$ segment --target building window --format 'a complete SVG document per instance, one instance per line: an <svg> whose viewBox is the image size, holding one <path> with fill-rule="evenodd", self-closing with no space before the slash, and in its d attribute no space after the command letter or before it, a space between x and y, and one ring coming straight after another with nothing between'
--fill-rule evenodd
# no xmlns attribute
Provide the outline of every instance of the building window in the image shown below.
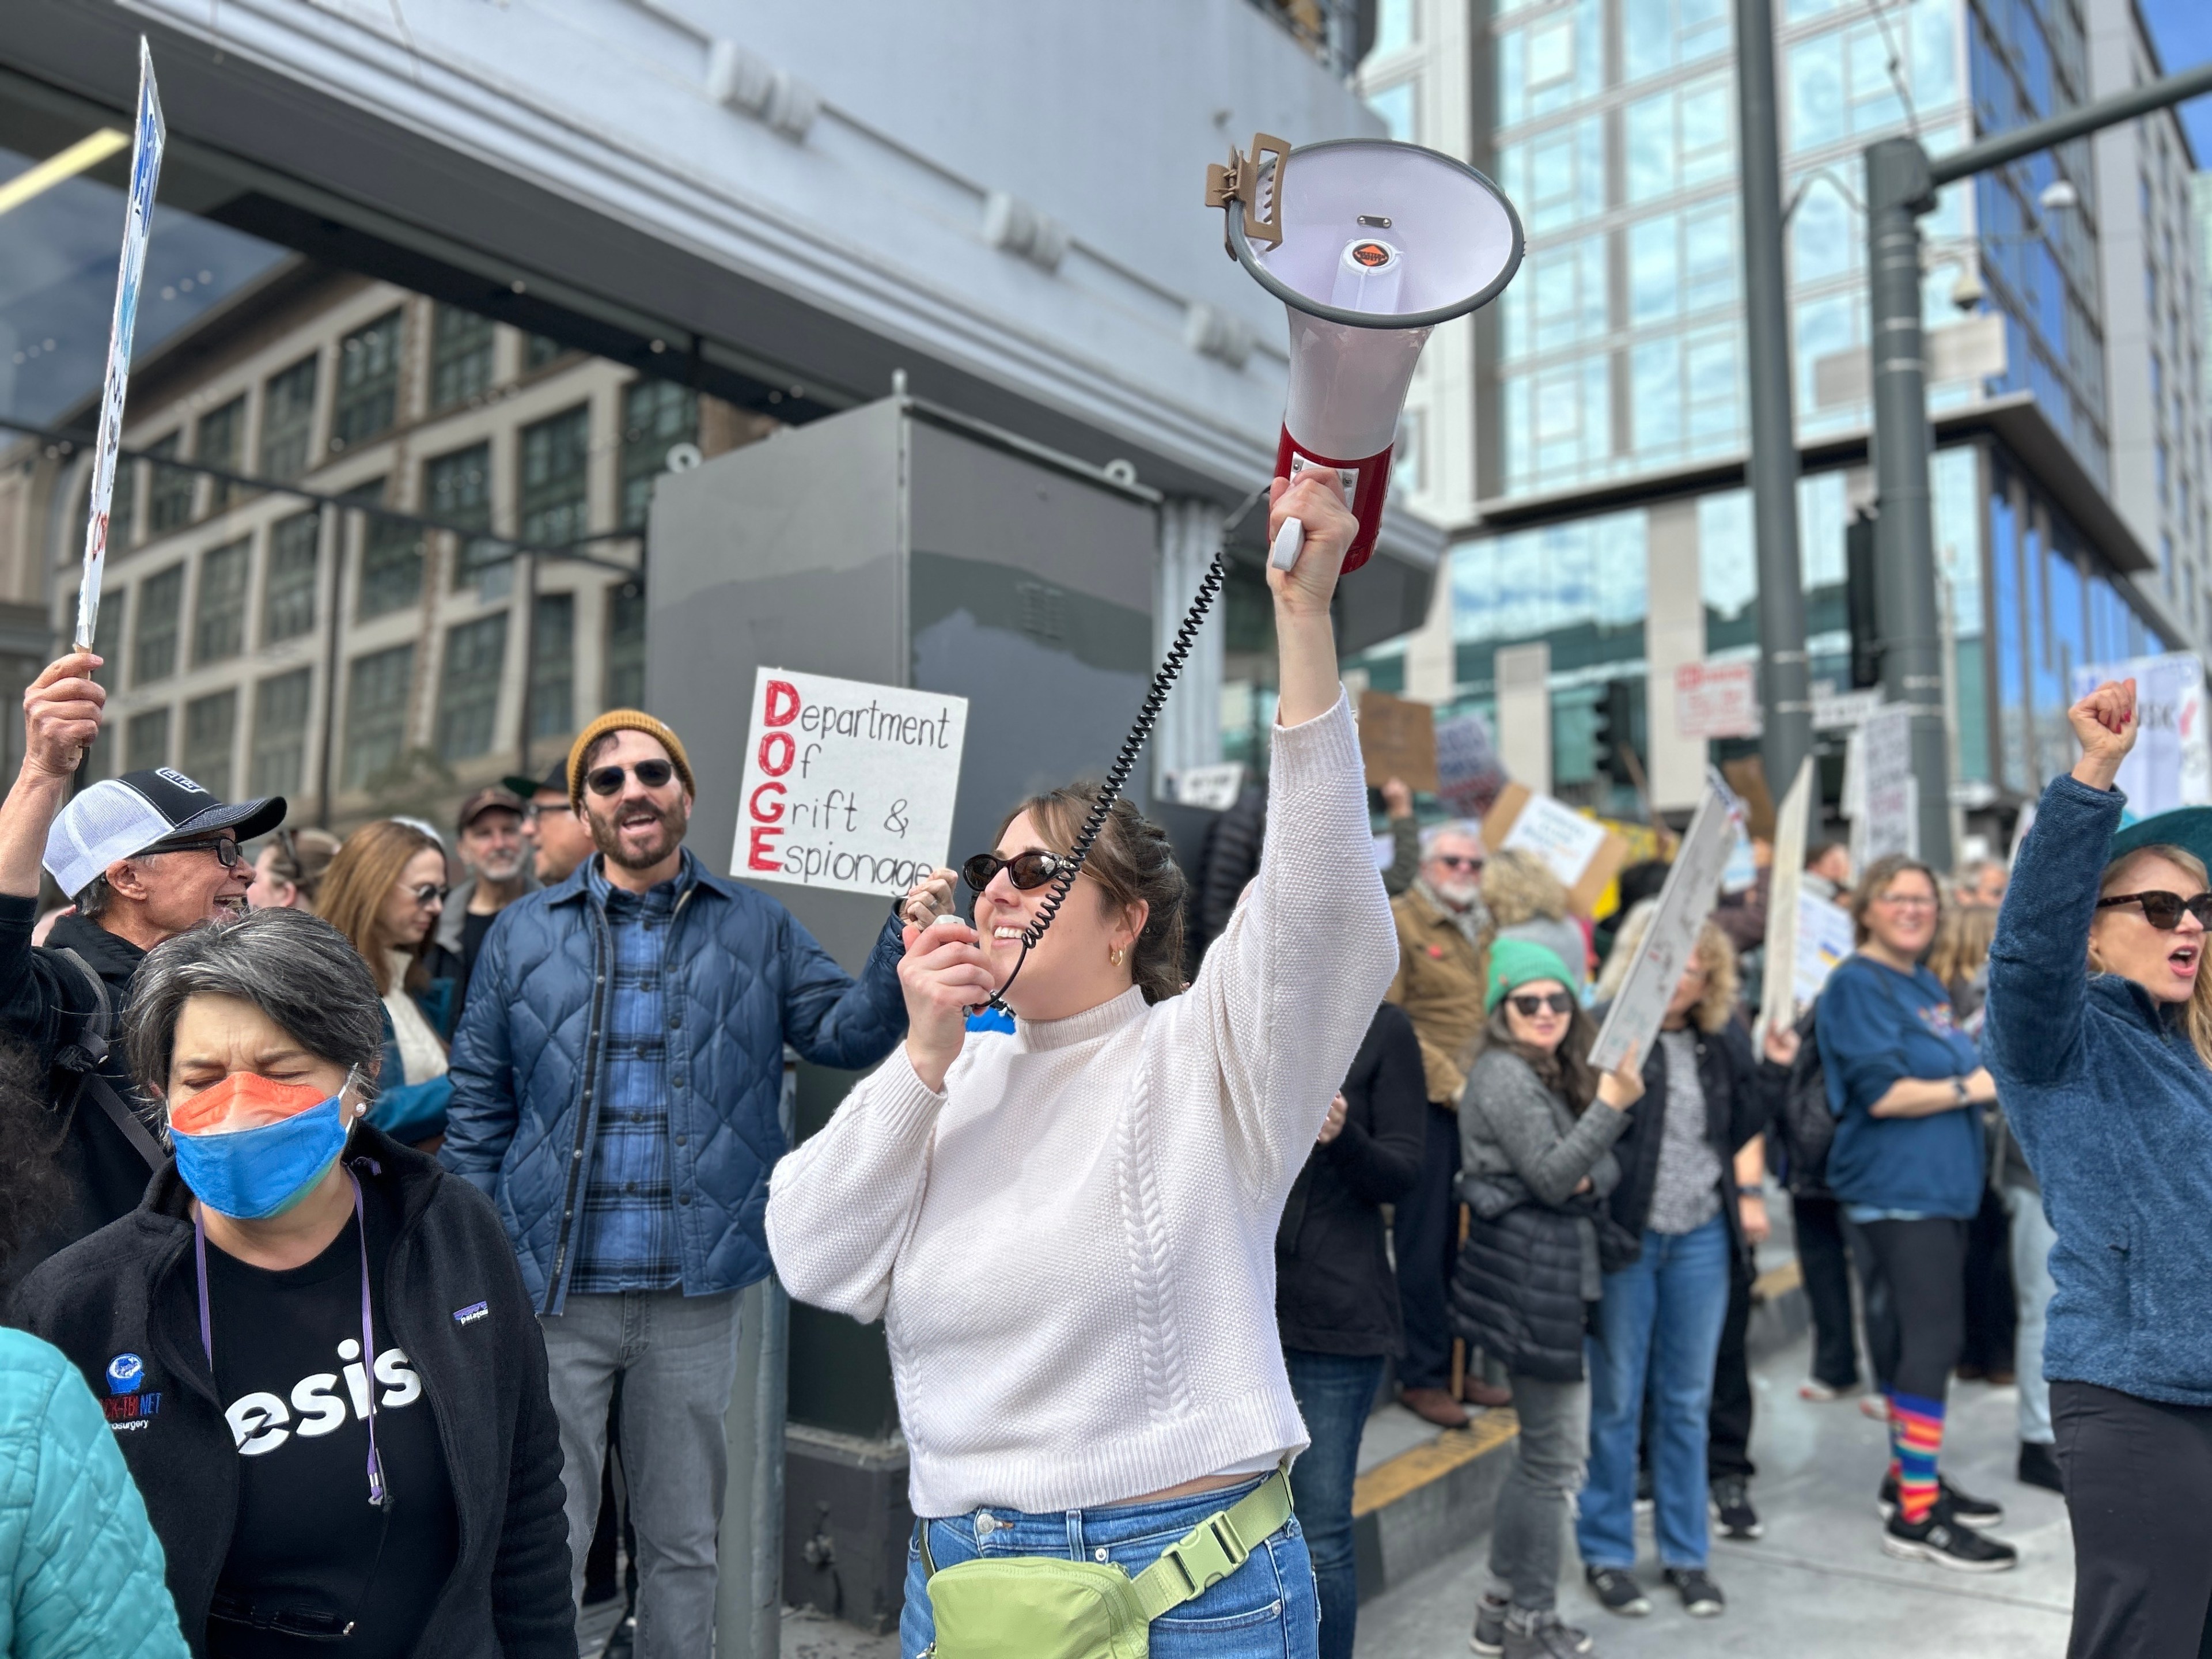
<svg viewBox="0 0 2212 1659"><path fill-rule="evenodd" d="M343 339L339 357L339 375L333 416L332 450L337 451L373 438L389 429L396 421L403 313L398 307Z"/></svg>
<svg viewBox="0 0 2212 1659"><path fill-rule="evenodd" d="M668 451L678 443L696 441L698 427L696 393L691 389L663 380L638 380L625 389L621 453L622 485L619 522L623 528L639 528L646 525L655 478L667 469Z"/></svg>
<svg viewBox="0 0 2212 1659"><path fill-rule="evenodd" d="M256 688L251 790L256 797L298 794L304 784L306 745L312 690L312 669L304 668L261 680Z"/></svg>
<svg viewBox="0 0 2212 1659"><path fill-rule="evenodd" d="M170 710L166 707L140 713L131 717L125 731L125 770L137 771L152 769L169 764Z"/></svg>
<svg viewBox="0 0 2212 1659"><path fill-rule="evenodd" d="M489 387L493 377L495 332L491 320L463 308L442 304L435 307L432 344L432 407L440 410L475 398Z"/></svg>
<svg viewBox="0 0 2212 1659"><path fill-rule="evenodd" d="M157 459L151 470L149 495L149 529L153 535L185 525L191 518L195 478L188 469L161 465L160 460L178 458L181 448L181 432L173 432L149 447L149 453Z"/></svg>
<svg viewBox="0 0 2212 1659"><path fill-rule="evenodd" d="M489 441L428 461L424 468L424 490L427 516L469 529L489 530L491 519L490 477L491 450ZM453 563L453 585L459 589L476 583L485 567L504 557L507 549L498 542L470 538L463 542Z"/></svg>
<svg viewBox="0 0 2212 1659"><path fill-rule="evenodd" d="M145 684L167 678L176 671L185 569L180 562L142 582L133 653L133 684Z"/></svg>
<svg viewBox="0 0 2212 1659"><path fill-rule="evenodd" d="M373 512L362 514L363 527L356 611L356 619L365 620L414 605L421 595L423 557L422 538L415 526ZM347 493L350 498L380 504L386 481L378 479Z"/></svg>
<svg viewBox="0 0 2212 1659"><path fill-rule="evenodd" d="M110 553L126 551L134 541L139 481L144 468L134 461L118 458L115 465L110 501L107 545ZM75 514L75 524L80 526L88 522L92 478L88 468L81 499L83 510Z"/></svg>
<svg viewBox="0 0 2212 1659"><path fill-rule="evenodd" d="M1649 200L1724 177L1732 167L1733 108L1729 78L1718 76L1631 104L1625 113L1628 198L1632 203Z"/></svg>
<svg viewBox="0 0 2212 1659"><path fill-rule="evenodd" d="M1527 229L1533 234L1553 230L1603 212L1606 205L1605 140L1603 118L1594 117L1547 131L1527 141L1502 147L1498 153L1499 180L1510 198L1521 206Z"/></svg>
<svg viewBox="0 0 2212 1659"><path fill-rule="evenodd" d="M195 435L194 453L196 460L206 466L233 474L240 471L245 433L246 400L242 395L200 418ZM234 486L222 479L211 479L209 512L222 513L239 497Z"/></svg>
<svg viewBox="0 0 2212 1659"><path fill-rule="evenodd" d="M362 788L392 769L399 761L404 746L406 711L415 647L412 642L353 659L349 671L345 731L346 750L343 776L346 787Z"/></svg>
<svg viewBox="0 0 2212 1659"><path fill-rule="evenodd" d="M276 482L294 479L307 471L310 452L319 368L319 359L312 355L267 380L264 387L259 469L261 476Z"/></svg>
<svg viewBox="0 0 2212 1659"><path fill-rule="evenodd" d="M1594 235L1528 251L1519 276L1501 298L1501 356L1508 361L1548 353L1601 337L1607 331L1607 237Z"/></svg>
<svg viewBox="0 0 2212 1659"><path fill-rule="evenodd" d="M551 363L563 355L566 349L561 342L550 336L533 334L527 337L525 349L525 362L526 370L535 370Z"/></svg>
<svg viewBox="0 0 2212 1659"><path fill-rule="evenodd" d="M263 644L276 643L311 631L315 624L319 558L319 512L312 510L278 520L271 528L264 605Z"/></svg>
<svg viewBox="0 0 2212 1659"><path fill-rule="evenodd" d="M195 699L186 704L182 770L218 799L228 798L232 793L233 753L239 696L235 689L228 689Z"/></svg>
<svg viewBox="0 0 2212 1659"><path fill-rule="evenodd" d="M644 703L645 605L641 586L628 581L611 590L608 598L605 704L610 708L637 708Z"/></svg>
<svg viewBox="0 0 2212 1659"><path fill-rule="evenodd" d="M524 540L544 547L574 541L587 532L590 405L580 405L523 428L520 436L520 535Z"/></svg>
<svg viewBox="0 0 2212 1659"><path fill-rule="evenodd" d="M532 631L529 685L530 737L538 738L562 736L575 729L574 711L574 596L569 593L541 594L536 599Z"/></svg>
<svg viewBox="0 0 2212 1659"><path fill-rule="evenodd" d="M250 538L241 538L204 554L196 598L192 660L197 666L237 656L244 649L246 597L249 571Z"/></svg>
<svg viewBox="0 0 2212 1659"><path fill-rule="evenodd" d="M1417 143L1416 85L1408 79L1367 96L1368 107L1384 123L1388 137L1397 142Z"/></svg>
<svg viewBox="0 0 2212 1659"><path fill-rule="evenodd" d="M492 747L506 641L507 612L502 611L448 629L441 681L438 722L438 750L441 759L451 762L483 754Z"/></svg>
<svg viewBox="0 0 2212 1659"><path fill-rule="evenodd" d="M1662 70L1676 63L1689 63L1726 49L1730 35L1729 9L1721 0L1627 0L1621 9L1625 43L1625 76L1632 81Z"/></svg>

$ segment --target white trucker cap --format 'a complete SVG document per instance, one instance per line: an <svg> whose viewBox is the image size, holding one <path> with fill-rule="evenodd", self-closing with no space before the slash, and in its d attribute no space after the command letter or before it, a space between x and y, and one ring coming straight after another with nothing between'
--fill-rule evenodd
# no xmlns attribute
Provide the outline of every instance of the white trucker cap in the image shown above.
<svg viewBox="0 0 2212 1659"><path fill-rule="evenodd" d="M99 781L79 792L64 807L50 830L42 861L64 895L73 898L115 861L157 848L163 842L206 836L229 828L242 842L275 830L283 823L288 806L282 796L226 805L180 771L164 768L126 773L120 778Z"/></svg>

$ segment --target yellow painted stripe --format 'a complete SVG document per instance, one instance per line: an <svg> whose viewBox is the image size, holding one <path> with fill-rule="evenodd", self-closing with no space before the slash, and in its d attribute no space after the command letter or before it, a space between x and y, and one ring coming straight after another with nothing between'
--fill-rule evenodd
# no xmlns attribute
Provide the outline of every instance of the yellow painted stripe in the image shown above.
<svg viewBox="0 0 2212 1659"><path fill-rule="evenodd" d="M1771 1302L1802 1286L1802 1279L1801 1264L1794 1259L1759 1274L1753 1287L1754 1300Z"/></svg>
<svg viewBox="0 0 2212 1659"><path fill-rule="evenodd" d="M102 128L0 185L0 214L3 214L64 180L95 165L129 146L130 139L123 131Z"/></svg>
<svg viewBox="0 0 2212 1659"><path fill-rule="evenodd" d="M1415 1490L1504 1445L1518 1435L1517 1418L1510 1409L1492 1409L1474 1419L1466 1430L1441 1431L1435 1440L1391 1458L1357 1479L1352 1510L1356 1518L1392 1504Z"/></svg>

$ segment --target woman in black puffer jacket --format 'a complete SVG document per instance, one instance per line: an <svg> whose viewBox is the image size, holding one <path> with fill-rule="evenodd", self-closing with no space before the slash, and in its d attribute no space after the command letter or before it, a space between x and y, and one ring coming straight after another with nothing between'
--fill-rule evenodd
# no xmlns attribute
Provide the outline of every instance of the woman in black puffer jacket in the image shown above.
<svg viewBox="0 0 2212 1659"><path fill-rule="evenodd" d="M1586 1636L1559 1623L1555 1607L1568 1499L1582 1485L1589 1417L1583 1346L1588 1305L1600 1297L1609 1221L1602 1204L1620 1177L1611 1150L1644 1086L1636 1055L1601 1079L1587 1063L1594 1028L1573 996L1566 967L1551 950L1528 941L1499 939L1492 947L1485 990L1488 1019L1461 1105L1462 1194L1474 1216L1453 1278L1450 1312L1461 1334L1498 1358L1510 1371L1520 1432L1494 1519L1490 1587L1479 1610L1474 1644L1478 1652L1534 1656L1588 1652Z"/></svg>

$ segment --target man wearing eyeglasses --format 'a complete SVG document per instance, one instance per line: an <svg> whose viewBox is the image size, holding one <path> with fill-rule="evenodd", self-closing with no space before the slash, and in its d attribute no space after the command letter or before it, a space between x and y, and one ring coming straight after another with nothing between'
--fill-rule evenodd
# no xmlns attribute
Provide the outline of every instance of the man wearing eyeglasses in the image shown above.
<svg viewBox="0 0 2212 1659"><path fill-rule="evenodd" d="M884 1058L905 1034L900 928L890 918L860 978L847 975L780 902L713 872L684 843L696 785L682 742L649 714L618 709L580 732L566 768L566 798L598 849L564 879L508 905L489 932L451 1057L453 1088L441 1161L493 1198L507 1225L546 1338L552 1398L560 1423L575 1593L597 1519L610 1397L622 1380L621 1441L638 1548L640 1659L706 1654L714 1642L716 1545L727 1467L723 1421L736 1370L737 1292L771 1270L763 1229L769 1172L786 1149L779 1114L785 1044L817 1065L858 1070Z"/></svg>
<svg viewBox="0 0 2212 1659"><path fill-rule="evenodd" d="M588 826L571 804L568 788L568 763L565 758L554 763L543 780L533 784L529 779L512 775L504 781L507 787L525 801L520 834L532 851L532 868L537 885L550 886L564 879L595 850Z"/></svg>
<svg viewBox="0 0 2212 1659"><path fill-rule="evenodd" d="M105 691L90 678L100 659L75 652L48 665L25 692L25 753L17 778L0 807L0 1036L34 1051L46 1069L71 1204L58 1234L30 1243L15 1264L21 1270L137 1208L151 1172L166 1159L153 1127L159 1120L139 1102L123 1059L120 1020L139 962L155 945L206 921L243 913L254 872L239 844L277 829L287 810L282 797L226 805L185 775L167 768L128 773L70 794L82 758L102 730ZM55 924L44 947L32 946L43 866L76 908Z"/></svg>

